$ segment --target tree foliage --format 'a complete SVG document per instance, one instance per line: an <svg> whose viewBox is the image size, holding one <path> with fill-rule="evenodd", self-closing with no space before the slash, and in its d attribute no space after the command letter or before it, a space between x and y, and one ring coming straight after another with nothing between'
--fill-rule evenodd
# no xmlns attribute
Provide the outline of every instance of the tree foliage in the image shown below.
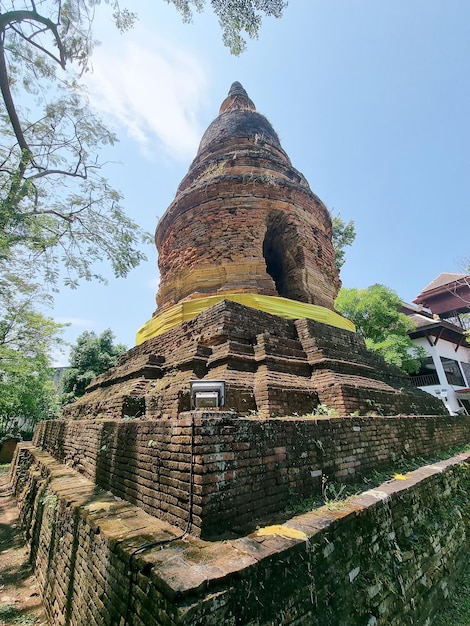
<svg viewBox="0 0 470 626"><path fill-rule="evenodd" d="M345 248L352 245L356 237L356 233L354 223L351 219L347 224L339 215L331 215L333 231L332 240L335 256L335 265L338 270L339 271L345 262Z"/></svg>
<svg viewBox="0 0 470 626"><path fill-rule="evenodd" d="M99 154L101 147L114 143L115 137L89 107L86 96L77 79L80 72L87 70L93 45L91 29L95 2L83 0L41 0L10 0L2 3L0 15L0 88L4 106L0 115L0 258L34 262L37 273L54 284L62 271L66 283L74 287L80 278L100 278L96 267L104 258L110 262L116 276L123 276L145 257L140 248L145 235L122 210L120 193L111 187L102 175ZM131 24L133 15L116 8L115 18L122 29Z"/></svg>
<svg viewBox="0 0 470 626"><path fill-rule="evenodd" d="M368 348L379 353L385 361L399 367L406 372L413 373L419 371L421 361L424 356L422 348L415 346L409 337L408 332L416 327L413 323L405 314L399 312L401 305L401 300L395 292L384 285L377 284L365 289L341 289L335 302L335 306L339 312L354 323L358 332L364 336Z"/></svg>
<svg viewBox="0 0 470 626"><path fill-rule="evenodd" d="M36 310L38 301L43 297L39 287L13 276L0 279L0 432L17 424L20 429L31 429L39 420L56 417L58 409L58 396L52 378L50 355L61 341L60 333L63 327Z"/></svg>
<svg viewBox="0 0 470 626"><path fill-rule="evenodd" d="M287 4L287 0L210 0L210 5L218 19L222 32L223 42L230 50L233 55L240 55L246 48L246 42L242 35L243 31L251 38L257 38L262 21L262 15L278 18L282 16L283 11ZM175 6L181 14L185 22L191 22L194 10L199 12L203 10L206 4L206 0L165 0Z"/></svg>
<svg viewBox="0 0 470 626"><path fill-rule="evenodd" d="M70 358L70 369L65 372L62 381L62 404L71 403L74 399L84 395L86 388L93 378L106 371L115 364L119 355L126 351L126 346L122 344L114 344L114 334L109 328L99 335L94 332L84 332L78 337L76 345L72 347Z"/></svg>
<svg viewBox="0 0 470 626"><path fill-rule="evenodd" d="M5 0L0 7L0 89L4 107L0 117L0 258L33 259L37 270L48 282L56 283L62 274L67 285L76 286L79 279L101 278L99 264L104 259L110 263L116 276L124 276L144 258L140 244L149 239L122 210L120 193L111 187L103 176L99 153L102 147L114 143L116 139L91 109L78 79L80 73L88 70L93 47L92 22L99 0ZM245 47L242 31L253 37L258 36L262 15L280 17L286 4L285 0L211 0L210 5L217 16L222 29L224 42L234 54L239 54ZM119 7L118 0L106 0L113 6L115 23L122 32L131 27L137 17L134 13ZM186 22L192 19L192 10L201 11L207 0L167 0L179 10Z"/></svg>

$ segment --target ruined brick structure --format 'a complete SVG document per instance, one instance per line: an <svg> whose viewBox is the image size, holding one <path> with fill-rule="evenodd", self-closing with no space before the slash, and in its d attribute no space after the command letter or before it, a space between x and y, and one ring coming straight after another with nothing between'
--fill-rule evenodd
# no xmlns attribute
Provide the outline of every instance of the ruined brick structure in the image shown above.
<svg viewBox="0 0 470 626"><path fill-rule="evenodd" d="M437 607L441 606L467 566L470 531L470 482L469 453L408 473L405 480L392 480L351 498L341 506L323 506L267 526L263 524L248 535L231 535L222 541L204 541L191 536L122 499L96 487L94 483L31 444L19 444L12 484L20 501L22 525L31 543L31 554L50 625L87 626L290 626L430 626ZM218 425L203 416L197 430L219 429L218 436L227 440L230 424ZM140 484L136 490L140 501L155 497L150 479L148 488ZM142 445L133 451L149 457L153 456L141 428ZM258 492L266 503L275 499L274 482L269 490ZM385 455L395 437L392 429L382 441ZM276 464L275 457L283 454L275 451L265 459L267 471ZM121 464L109 466L111 473L125 469L126 457L121 456ZM136 549L154 540L159 544L136 555ZM217 495L224 513L224 500L230 501L222 488ZM138 425L120 424L131 435ZM233 524L243 508L231 509ZM72 437L67 443L66 455L76 444ZM119 481L130 493L132 485L123 478ZM452 418L443 418L452 431ZM169 503L169 510L174 514L176 506ZM368 433L372 441L381 435ZM177 469L170 473L178 481ZM169 498L175 492L168 487ZM220 483L220 473L213 487Z"/></svg>
<svg viewBox="0 0 470 626"><path fill-rule="evenodd" d="M240 414L256 414L261 417L312 413L318 404L324 404L344 416L356 412L363 414L440 414L443 404L431 396L412 387L407 376L366 349L362 337L352 332L309 320L288 320L225 300L204 311L197 317L135 347L121 358L118 365L92 381L85 395L63 411L66 416L75 419L95 417L102 418L177 418L180 412L190 409L189 380L201 378L224 379L227 385L226 406Z"/></svg>
<svg viewBox="0 0 470 626"><path fill-rule="evenodd" d="M352 324L334 312L334 302L340 283L334 261L331 219L325 206L311 191L305 178L293 167L269 121L259 113L239 83L234 83L217 116L204 134L197 155L177 191L176 197L161 219L156 232L161 278L157 297L158 309L148 324L151 329L168 315L171 323L145 335L152 337L122 356L117 366L91 383L85 396L64 410L67 417L148 418L175 417L189 408L189 380L204 378L224 379L227 385L227 406L239 414L256 414L261 417L312 413L320 403L342 414L440 414L443 403L411 386L407 376L366 350L363 339L350 330ZM207 302L195 319L178 318L182 303ZM250 296L248 306L232 300ZM297 303L306 303L300 313L295 314ZM225 299L210 306L215 296Z"/></svg>
<svg viewBox="0 0 470 626"><path fill-rule="evenodd" d="M470 484L469 454L463 454L371 489L332 513L326 506L292 517L292 507L304 498L320 498L330 480L346 482L368 479L375 470L394 470L393 463L432 455L470 442L470 417L442 415L442 402L410 386L407 376L367 350L364 341L333 308L340 282L335 268L328 211L290 162L269 122L258 113L240 84L234 83L217 117L205 133L195 159L156 232L161 277L156 310L136 346L121 357L117 365L91 382L84 396L64 409L63 419L39 424L32 444L19 444L11 475L50 624L74 626L376 626L429 625L436 602L442 600L464 562L470 536L468 488ZM223 379L226 384L226 407L207 411L190 411L189 385L192 379ZM334 417L314 414L320 404L337 411Z"/></svg>
<svg viewBox="0 0 470 626"><path fill-rule="evenodd" d="M470 417L433 416L304 418L261 420L208 411L195 417L188 412L181 414L178 420L61 420L42 422L35 431L34 444L70 469L151 515L182 529L186 528L190 511L189 496L192 490L192 534L211 541L229 533L246 534L254 531L258 524L282 517L282 511L294 501L321 494L325 480L347 483L393 465L396 458L432 457L444 449L463 445L469 441Z"/></svg>
<svg viewBox="0 0 470 626"><path fill-rule="evenodd" d="M311 191L303 175L293 167L270 123L259 113L241 85L235 82L220 109L219 116L210 124L201 141L197 155L178 189L175 199L159 222L156 234L156 243L159 253L160 285L157 297L158 314L173 304L185 298L228 293L252 293L284 297L326 307L332 309L340 284L334 262L331 219L325 206Z"/></svg>

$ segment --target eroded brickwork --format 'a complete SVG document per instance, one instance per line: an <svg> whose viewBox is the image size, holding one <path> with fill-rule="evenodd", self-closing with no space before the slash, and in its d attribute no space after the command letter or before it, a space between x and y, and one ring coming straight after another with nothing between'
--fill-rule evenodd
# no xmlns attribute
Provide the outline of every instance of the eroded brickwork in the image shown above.
<svg viewBox="0 0 470 626"><path fill-rule="evenodd" d="M253 529L260 519L282 515L283 509L294 500L320 493L323 481L352 482L373 471L391 467L400 458L429 457L437 452L470 442L470 416L281 419L261 420L236 418L228 414L221 416L198 414L194 424L194 443L192 447L192 416L186 413L178 421L164 420L142 422L70 421L41 422L35 434L35 444L97 484L143 509L148 513L184 529L189 518L190 464L193 457L193 533L208 537Z"/></svg>
<svg viewBox="0 0 470 626"><path fill-rule="evenodd" d="M446 599L467 560L470 534L469 471L467 454L408 474L406 481L391 481L352 499L334 510L324 507L293 518L283 525L262 528L247 537L210 543L186 536L178 540L179 532L111 495L27 444L21 444L16 463L14 487L19 499L23 523L31 542L32 555L50 623L80 626L249 626L365 626L402 626L406 624L430 626L436 609ZM159 545L131 558L132 551L150 541L160 541Z"/></svg>
<svg viewBox="0 0 470 626"><path fill-rule="evenodd" d="M214 626L225 625L348 626L401 625L403 616L411 623L423 624L452 579L445 567L457 573L468 536L468 499L463 495L470 485L467 466L457 460L406 478L406 485L387 483L333 513L323 508L286 522L286 507L294 501L320 493L326 480L347 482L390 465L399 457L427 456L470 440L470 417L448 417L440 400L411 387L407 376L368 351L358 335L309 320L290 320L224 300L192 319L124 354L115 367L92 381L84 397L64 409L64 419L39 424L32 445L19 446L13 479L51 624L78 626ZM179 300L200 295L243 292L282 296L331 308L339 286L331 241L331 221L325 207L311 191L302 175L292 166L269 122L257 112L241 86L234 85L218 116L205 133L196 158L157 230L161 283L157 299L160 312ZM223 379L226 384L226 412L189 413L190 379ZM340 418L312 417L319 404L336 411ZM160 546L134 558L134 549L156 539ZM255 529L275 521L286 523L263 532Z"/></svg>
<svg viewBox="0 0 470 626"><path fill-rule="evenodd" d="M333 309L340 283L334 261L331 219L325 206L311 191L303 175L292 166L269 122L256 111L240 84L234 84L219 114L202 138L198 153L181 184L174 200L159 222L156 234L156 242L159 254L160 283L157 299L158 308L156 315L184 298L225 293L255 293L265 295L277 295Z"/></svg>
<svg viewBox="0 0 470 626"><path fill-rule="evenodd" d="M289 320L253 309L231 301L222 301L206 310L195 318L132 349L120 358L119 365L92 381L85 395L64 409L64 416L73 419L101 418L105 419L178 417L179 413L190 408L189 392L191 379L209 378L226 380L227 390L226 406L240 414L256 414L262 417L312 413L319 403L337 411L339 415L362 414L438 414L447 411L438 399L411 386L408 376L365 348L364 340L358 334L309 320Z"/></svg>

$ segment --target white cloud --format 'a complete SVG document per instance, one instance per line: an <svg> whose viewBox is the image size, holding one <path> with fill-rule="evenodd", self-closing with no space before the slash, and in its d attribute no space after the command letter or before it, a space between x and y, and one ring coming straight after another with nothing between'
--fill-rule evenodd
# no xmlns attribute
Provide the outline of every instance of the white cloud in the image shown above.
<svg viewBox="0 0 470 626"><path fill-rule="evenodd" d="M151 34L141 25L123 38L114 36L102 46L95 49L93 56L93 73L87 76L86 81L89 88L92 103L107 119L124 126L130 136L136 140L144 151L150 153L156 148L162 148L174 158L184 160L193 157L201 136L201 128L197 121L197 116L206 87L206 75L197 58L182 48L180 44L171 44L159 35Z"/></svg>
<svg viewBox="0 0 470 626"><path fill-rule="evenodd" d="M63 349L56 349L52 350L49 356L51 360L51 366L55 368L62 367L66 367L70 365L69 360L70 348L65 348Z"/></svg>

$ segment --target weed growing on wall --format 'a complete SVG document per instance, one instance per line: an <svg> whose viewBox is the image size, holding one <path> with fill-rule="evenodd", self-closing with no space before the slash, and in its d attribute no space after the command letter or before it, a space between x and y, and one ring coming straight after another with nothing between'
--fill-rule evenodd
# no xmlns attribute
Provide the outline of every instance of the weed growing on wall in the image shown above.
<svg viewBox="0 0 470 626"><path fill-rule="evenodd" d="M41 499L41 504L48 508L52 511L54 511L57 505L58 498L57 495L53 494L48 494Z"/></svg>
<svg viewBox="0 0 470 626"><path fill-rule="evenodd" d="M324 474L321 479L321 495L315 495L307 497L303 497L293 492L290 493L290 501L284 511L285 518L302 514L324 505L331 510L341 510L350 498L390 480L407 480L409 473L422 467L451 457L457 454L470 452L470 444L463 446L453 447L427 458L419 457L408 459L404 457L396 457L393 466L381 471L374 470L357 482L345 484L340 482L330 481L328 476ZM314 441L318 448L320 442Z"/></svg>
<svg viewBox="0 0 470 626"><path fill-rule="evenodd" d="M325 474L322 478L322 495L323 501L326 507L331 510L340 510L344 508L346 499L352 495L351 493L347 493L347 485L340 483L329 482L328 478Z"/></svg>
<svg viewBox="0 0 470 626"><path fill-rule="evenodd" d="M326 405L322 403L316 406L313 412L313 415L318 416L316 415L336 416L339 414L338 413L335 409L331 408Z"/></svg>

